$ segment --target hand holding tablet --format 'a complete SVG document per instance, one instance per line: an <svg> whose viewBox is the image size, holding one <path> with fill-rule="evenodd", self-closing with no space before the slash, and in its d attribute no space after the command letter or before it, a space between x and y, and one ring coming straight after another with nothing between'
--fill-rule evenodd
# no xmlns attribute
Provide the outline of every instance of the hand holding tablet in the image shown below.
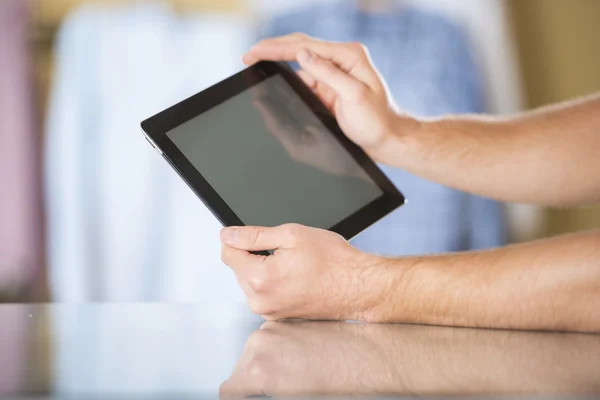
<svg viewBox="0 0 600 400"><path fill-rule="evenodd" d="M296 223L331 230L349 239L401 205L405 199L365 152L345 137L332 114L307 86L284 63L260 62L214 86L144 121L142 127L147 137L213 213L225 226L242 225L275 226L287 223Z"/></svg>

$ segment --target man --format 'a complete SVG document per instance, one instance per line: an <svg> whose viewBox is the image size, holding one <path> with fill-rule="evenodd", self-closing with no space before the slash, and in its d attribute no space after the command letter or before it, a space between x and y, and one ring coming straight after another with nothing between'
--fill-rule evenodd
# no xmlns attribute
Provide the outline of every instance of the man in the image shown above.
<svg viewBox="0 0 600 400"><path fill-rule="evenodd" d="M487 251L391 259L359 252L336 233L290 224L273 228L253 227L226 228L221 232L223 261L233 269L253 311L269 319L291 318L356 320L370 322L399 322L501 328L593 331L600 332L600 231L570 235ZM416 175L468 192L504 201L527 202L553 206L572 206L600 201L600 96L507 118L465 116L430 120L418 120L395 110L388 97L386 88L362 45L321 42L299 33L260 42L244 56L244 62L250 64L263 60L297 60L301 67L300 76L333 112L346 135L379 162L402 168ZM271 257L252 255L249 250L277 249Z"/></svg>

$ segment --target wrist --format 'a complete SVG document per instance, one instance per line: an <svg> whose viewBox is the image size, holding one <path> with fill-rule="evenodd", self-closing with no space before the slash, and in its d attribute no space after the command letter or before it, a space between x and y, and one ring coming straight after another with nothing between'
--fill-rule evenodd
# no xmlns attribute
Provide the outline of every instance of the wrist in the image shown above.
<svg viewBox="0 0 600 400"><path fill-rule="evenodd" d="M363 297L355 314L357 320L365 322L377 323L392 322L401 322L403 319L402 307L403 303L402 299L404 283L403 276L408 269L406 263L401 259L395 259L378 256L370 254L364 254L360 261L360 278L358 283Z"/></svg>
<svg viewBox="0 0 600 400"><path fill-rule="evenodd" d="M425 123L406 114L400 113L390 110L385 122L384 126L382 138L377 145L367 151L377 161L387 165L398 166L402 158L402 154L407 152L414 147L416 141L425 127Z"/></svg>

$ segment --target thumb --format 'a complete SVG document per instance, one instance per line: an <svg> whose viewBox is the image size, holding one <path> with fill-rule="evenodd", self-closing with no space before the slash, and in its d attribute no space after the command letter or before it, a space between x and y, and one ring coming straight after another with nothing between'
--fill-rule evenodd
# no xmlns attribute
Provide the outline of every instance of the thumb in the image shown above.
<svg viewBox="0 0 600 400"><path fill-rule="evenodd" d="M231 227L223 228L220 235L223 243L229 246L242 250L252 251L271 250L282 248L290 244L289 237L286 230L283 226L270 228L253 226L245 226L241 227Z"/></svg>
<svg viewBox="0 0 600 400"><path fill-rule="evenodd" d="M347 100L351 100L359 98L368 88L366 85L342 70L330 61L322 58L308 50L304 49L298 54L297 59L303 70L315 80L331 88L339 96Z"/></svg>

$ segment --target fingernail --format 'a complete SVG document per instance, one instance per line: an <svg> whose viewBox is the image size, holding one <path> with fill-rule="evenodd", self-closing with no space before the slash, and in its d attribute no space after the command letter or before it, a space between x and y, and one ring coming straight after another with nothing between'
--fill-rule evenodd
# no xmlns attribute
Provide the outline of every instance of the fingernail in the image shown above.
<svg viewBox="0 0 600 400"><path fill-rule="evenodd" d="M220 235L223 242L227 244L234 244L237 238L238 232L238 230L234 227L226 227L228 228L223 228Z"/></svg>
<svg viewBox="0 0 600 400"><path fill-rule="evenodd" d="M249 65L255 63L256 61L256 57L252 56L252 55L248 53L242 56L242 60L245 64Z"/></svg>

